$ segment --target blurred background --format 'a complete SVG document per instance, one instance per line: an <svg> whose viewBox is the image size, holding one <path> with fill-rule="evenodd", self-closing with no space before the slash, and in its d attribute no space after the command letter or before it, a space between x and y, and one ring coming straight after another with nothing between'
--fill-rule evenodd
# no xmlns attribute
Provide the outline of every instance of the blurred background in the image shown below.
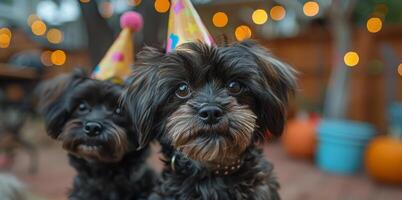
<svg viewBox="0 0 402 200"><path fill-rule="evenodd" d="M402 1L396 0L192 0L204 23L217 43L228 43L252 38L265 46L275 55L299 71L299 90L291 105L288 124L282 138L273 140L264 147L267 158L274 163L276 174L282 186L280 192L284 200L296 200L300 199L381 200L402 199ZM66 153L46 136L41 119L35 114L33 106L33 90L38 82L72 70L77 67L91 71L105 54L119 32L119 17L124 11L133 10L140 12L144 18L145 25L142 31L135 34L135 48L137 52L145 45L165 46L168 12L171 5L169 0L0 0L0 193L6 191L7 184L22 185L26 199L65 199L75 172L68 164ZM150 163L160 167L156 157Z"/></svg>

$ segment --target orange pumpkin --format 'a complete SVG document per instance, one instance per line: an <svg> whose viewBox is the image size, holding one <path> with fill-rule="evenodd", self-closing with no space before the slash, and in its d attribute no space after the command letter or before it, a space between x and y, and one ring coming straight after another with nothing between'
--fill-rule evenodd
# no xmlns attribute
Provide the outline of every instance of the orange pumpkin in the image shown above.
<svg viewBox="0 0 402 200"><path fill-rule="evenodd" d="M397 138L387 137L382 136L374 139L369 145L367 149L365 163L367 172L376 180L382 182L394 184L402 184L402 140Z"/></svg>
<svg viewBox="0 0 402 200"><path fill-rule="evenodd" d="M294 157L301 158L306 158L310 159L314 156L316 145L316 134L317 120L307 118L309 119L298 119L292 120L288 122L284 133L282 137L282 141L285 151L290 155Z"/></svg>

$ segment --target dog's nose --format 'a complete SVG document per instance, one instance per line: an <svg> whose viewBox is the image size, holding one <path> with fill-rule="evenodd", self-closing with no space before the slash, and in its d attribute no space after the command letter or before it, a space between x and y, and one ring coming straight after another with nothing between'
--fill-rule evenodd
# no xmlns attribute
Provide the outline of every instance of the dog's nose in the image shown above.
<svg viewBox="0 0 402 200"><path fill-rule="evenodd" d="M199 110L198 114L201 119L202 120L206 123L211 124L215 124L219 121L223 114L223 113L222 109L217 106L204 106Z"/></svg>
<svg viewBox="0 0 402 200"><path fill-rule="evenodd" d="M84 127L84 131L89 137L90 135L90 137L99 135L101 132L103 127L102 124L101 124L97 122L86 122Z"/></svg>

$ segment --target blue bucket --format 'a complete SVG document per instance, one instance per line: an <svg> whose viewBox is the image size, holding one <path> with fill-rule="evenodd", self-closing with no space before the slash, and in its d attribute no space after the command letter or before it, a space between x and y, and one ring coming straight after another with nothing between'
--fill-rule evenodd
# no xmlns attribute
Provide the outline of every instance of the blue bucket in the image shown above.
<svg viewBox="0 0 402 200"><path fill-rule="evenodd" d="M395 103L391 105L389 109L389 119L391 128L401 136L402 136L402 103Z"/></svg>
<svg viewBox="0 0 402 200"><path fill-rule="evenodd" d="M348 175L356 172L362 168L364 154L367 143L373 138L375 132L372 126L368 124L359 122L338 120L322 120L317 129L318 137L318 146L316 156L316 161L319 167L320 168L325 171L338 174L343 174Z"/></svg>

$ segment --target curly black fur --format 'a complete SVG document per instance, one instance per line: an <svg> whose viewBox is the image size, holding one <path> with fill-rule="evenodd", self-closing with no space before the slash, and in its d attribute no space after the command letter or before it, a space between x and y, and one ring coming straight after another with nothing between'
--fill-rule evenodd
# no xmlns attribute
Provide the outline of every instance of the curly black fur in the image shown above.
<svg viewBox="0 0 402 200"><path fill-rule="evenodd" d="M104 200L121 200L144 199L149 195L156 182L156 176L146 163L146 159L150 155L148 146L141 150L136 150L138 146L138 135L131 127L129 117L126 113L124 106L120 105L119 98L122 92L122 87L109 82L89 79L82 71L77 71L48 81L40 85L37 91L39 98L39 112L44 115L46 128L48 135L61 142L63 147L68 153L70 163L77 172L72 188L69 194L69 199L76 200L87 200L91 199Z"/></svg>
<svg viewBox="0 0 402 200"><path fill-rule="evenodd" d="M157 181L156 177L153 171L144 164L150 150L146 148L143 150L126 154L121 161L113 163L88 162L85 160L72 155L69 155L70 164L77 170L77 175L74 180L73 187L69 193L69 199L74 200L89 200L93 199L100 200L122 200L143 199L147 199L148 195L152 192L154 186Z"/></svg>
<svg viewBox="0 0 402 200"><path fill-rule="evenodd" d="M149 199L154 200L169 199L186 200L190 199L199 200L218 200L229 199L242 200L246 199L251 200L279 200L280 198L278 193L279 185L273 173L273 167L264 157L261 151L255 147L249 147L244 153L243 164L240 169L228 176L221 176L214 173L200 163L182 156L176 157L175 171L168 167L163 172L161 177L162 183L155 189L155 193L151 195ZM170 160L166 160L165 164L170 167Z"/></svg>
<svg viewBox="0 0 402 200"><path fill-rule="evenodd" d="M274 135L281 135L286 117L286 108L289 94L294 92L296 83L293 69L270 55L265 49L253 42L248 41L221 47L210 47L201 43L189 43L179 46L174 52L167 54L155 49L149 48L140 53L138 63L124 97L128 109L134 123L134 128L140 135L140 144L145 145L154 138L158 139L162 145L167 165L162 177L162 182L150 199L251 199L275 200L280 199L277 190L279 186L272 174L272 165L267 162L255 144L264 140L264 133L268 131ZM235 159L243 159L243 164L235 173L223 175L214 173L214 166L226 166ZM181 155L175 160L174 171L169 163L173 155ZM204 115L205 108L213 109L212 114Z"/></svg>

